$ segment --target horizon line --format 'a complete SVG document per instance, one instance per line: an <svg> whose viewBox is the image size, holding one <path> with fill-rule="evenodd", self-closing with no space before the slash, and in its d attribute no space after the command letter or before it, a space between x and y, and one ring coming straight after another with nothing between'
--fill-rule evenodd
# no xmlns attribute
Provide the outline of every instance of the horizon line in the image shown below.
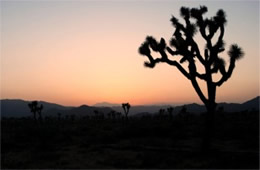
<svg viewBox="0 0 260 170"><path fill-rule="evenodd" d="M83 105L85 105L93 107L115 107L119 105L120 107L121 103L111 103L106 101L102 102L98 102L92 105L85 104L85 103L78 105L68 105L60 104L55 102L43 100L29 100L17 98L1 98L0 100L20 100L28 102L32 101L45 102L53 104L55 104L67 107L79 107ZM136 107L139 106L168 106L166 105L175 106L179 106L193 104L204 105L203 103L189 102L185 103L159 103L147 104L143 104L131 105ZM255 97L252 97L242 102L228 102L222 101L217 103L229 103L227 104L236 103L241 104L253 99L260 97L260 95L256 95ZM104 103L111 104L111 106L96 106L94 105L101 104Z"/></svg>

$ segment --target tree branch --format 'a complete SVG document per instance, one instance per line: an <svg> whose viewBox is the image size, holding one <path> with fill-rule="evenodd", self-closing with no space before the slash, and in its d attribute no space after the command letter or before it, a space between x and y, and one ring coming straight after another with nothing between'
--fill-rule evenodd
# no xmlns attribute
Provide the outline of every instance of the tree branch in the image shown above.
<svg viewBox="0 0 260 170"><path fill-rule="evenodd" d="M236 61L235 59L231 59L230 62L229 68L227 72L224 72L222 68L221 75L222 73L222 78L218 81L214 83L216 86L220 86L231 77L233 71L235 67L235 61Z"/></svg>
<svg viewBox="0 0 260 170"><path fill-rule="evenodd" d="M204 104L207 104L207 100L203 93L202 92L199 86L195 77L193 77L190 79L195 90Z"/></svg>
<svg viewBox="0 0 260 170"><path fill-rule="evenodd" d="M176 66L179 71L188 79L190 79L190 76L188 72L176 61L169 60L167 55L164 50L165 49L159 49L158 51L162 57L163 58L158 58L154 59L150 53L144 54L148 57L149 61L150 62L146 62L143 64L147 67L151 68L155 67L155 65L161 62L164 62L170 65L175 66ZM178 52L175 52L168 47L167 46L167 51L171 51L169 52L173 55L178 55Z"/></svg>
<svg viewBox="0 0 260 170"><path fill-rule="evenodd" d="M177 51L173 51L170 47L166 47L166 49L172 56L176 55L180 55L181 54Z"/></svg>
<svg viewBox="0 0 260 170"><path fill-rule="evenodd" d="M188 79L190 79L190 75L177 61L173 61L168 59L167 58L166 63L173 66L176 66L181 73Z"/></svg>
<svg viewBox="0 0 260 170"><path fill-rule="evenodd" d="M224 25L221 25L220 28L220 34L218 39L218 43L221 43L219 42L223 41L224 33L225 32Z"/></svg>
<svg viewBox="0 0 260 170"><path fill-rule="evenodd" d="M204 65L205 63L205 61L202 56L201 57L200 51L197 44L193 39L192 37L191 40L192 44L191 42L192 45L195 49L196 55L200 62Z"/></svg>
<svg viewBox="0 0 260 170"><path fill-rule="evenodd" d="M205 80L206 82L206 74L201 74L197 72L196 73L196 77L200 78L201 80Z"/></svg>
<svg viewBox="0 0 260 170"><path fill-rule="evenodd" d="M183 30L185 33L187 37L187 39L189 39L191 44L190 44L194 49L196 53L196 55L199 60L203 65L205 61L203 58L200 53L200 51L197 44L194 40L192 36L192 34L190 34L190 33L191 30L187 29L192 26L189 19L191 18L189 16L185 16L184 18L186 25L186 26L185 30ZM202 21L202 18L201 19ZM195 30L194 31L195 33Z"/></svg>
<svg viewBox="0 0 260 170"><path fill-rule="evenodd" d="M215 53L211 55L213 56L217 56L218 54L219 53L224 51L225 49L224 50L224 45L223 40L224 34L225 28L224 30L224 25L222 25L218 28L220 28L220 34L216 43L211 51L213 53ZM209 62L211 65L214 61L215 57L211 57L209 61Z"/></svg>

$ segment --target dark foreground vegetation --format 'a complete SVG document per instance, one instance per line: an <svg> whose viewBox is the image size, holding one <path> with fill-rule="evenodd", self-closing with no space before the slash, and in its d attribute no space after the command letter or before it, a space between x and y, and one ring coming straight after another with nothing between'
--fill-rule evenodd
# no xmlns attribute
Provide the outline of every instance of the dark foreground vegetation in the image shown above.
<svg viewBox="0 0 260 170"><path fill-rule="evenodd" d="M1 168L25 169L28 168L38 169L43 168L75 169L80 168L84 169L93 168L153 168L160 169L167 168L172 169L176 168L180 169L203 168L210 169L228 168L235 169L259 169L259 112L255 111L254 112L232 113L222 113L216 114L215 121L215 132L212 147L212 151L208 153L201 152L201 146L204 128L204 115L193 115L159 116L128 117L128 119L118 118L96 118L84 117L80 118L70 117L56 117L43 119L42 121L36 121L32 118L2 118L1 123Z"/></svg>

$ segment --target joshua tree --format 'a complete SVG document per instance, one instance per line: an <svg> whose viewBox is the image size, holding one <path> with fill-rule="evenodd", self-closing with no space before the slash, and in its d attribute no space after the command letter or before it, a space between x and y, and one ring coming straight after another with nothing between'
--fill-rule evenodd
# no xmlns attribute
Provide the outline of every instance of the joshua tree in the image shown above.
<svg viewBox="0 0 260 170"><path fill-rule="evenodd" d="M122 106L124 110L126 118L126 120L128 120L128 116L129 110L131 106L129 103L122 103Z"/></svg>
<svg viewBox="0 0 260 170"><path fill-rule="evenodd" d="M165 111L165 109L159 109L159 119L163 119Z"/></svg>
<svg viewBox="0 0 260 170"><path fill-rule="evenodd" d="M121 117L121 112L116 112L117 119L120 119Z"/></svg>
<svg viewBox="0 0 260 170"><path fill-rule="evenodd" d="M219 87L230 78L235 67L235 62L245 54L240 47L236 44L231 45L228 54L230 59L227 68L225 65L225 60L219 56L225 49L225 44L223 39L224 35L226 22L227 22L225 12L221 9L217 12L215 16L211 18L204 18L203 16L207 11L207 7L201 6L198 8L191 8L181 7L180 12L181 17L185 20L183 25L176 17L172 16L171 21L175 30L171 39L170 42L171 47L166 44L164 38L160 38L160 43L151 36L147 36L146 40L139 48L139 53L148 57L148 62L143 63L147 67L152 68L159 63L166 63L177 68L191 83L202 102L205 104L207 111L207 118L206 125L207 123L206 141L209 146L210 140L213 128L214 116L215 110L217 105L215 101L216 95L216 88ZM198 31L206 43L204 50L200 51L198 44L194 38L195 33ZM198 83L198 79L205 81L207 86L207 95L203 93ZM199 62L204 68L204 72L201 73L196 70ZM151 53L151 50L160 54L161 58L154 58ZM213 74L220 74L220 79L216 80L213 80ZM187 69L182 65L185 62L189 63ZM178 61L176 56L181 56L181 59ZM191 22L194 18L195 23ZM168 55L172 55L171 59Z"/></svg>
<svg viewBox="0 0 260 170"><path fill-rule="evenodd" d="M184 115L187 114L187 110L186 105L183 105L180 111L180 114Z"/></svg>
<svg viewBox="0 0 260 170"><path fill-rule="evenodd" d="M218 113L220 114L224 113L224 107L222 106L220 106L217 110Z"/></svg>
<svg viewBox="0 0 260 170"><path fill-rule="evenodd" d="M59 122L61 119L61 113L59 113L61 112L57 113L58 119Z"/></svg>
<svg viewBox="0 0 260 170"><path fill-rule="evenodd" d="M172 115L174 108L173 107L169 107L168 109L167 107L167 110L169 114L170 119L172 119L173 115Z"/></svg>
<svg viewBox="0 0 260 170"><path fill-rule="evenodd" d="M98 119L99 111L98 110L94 110L95 117L94 115L95 119Z"/></svg>
<svg viewBox="0 0 260 170"><path fill-rule="evenodd" d="M42 104L38 107L38 111L37 109L38 113L40 122L41 120L42 122L42 117L41 113L43 109L43 105Z"/></svg>
<svg viewBox="0 0 260 170"><path fill-rule="evenodd" d="M36 101L32 101L32 102L28 104L28 105L30 109L33 114L34 119L36 122L37 118L36 120L36 114L38 107L38 102Z"/></svg>
<svg viewBox="0 0 260 170"><path fill-rule="evenodd" d="M111 112L113 111L109 112L107 115L109 120L110 118L111 120L112 114Z"/></svg>
<svg viewBox="0 0 260 170"><path fill-rule="evenodd" d="M99 119L104 120L105 116L103 112L101 111L99 114Z"/></svg>
<svg viewBox="0 0 260 170"><path fill-rule="evenodd" d="M114 120L116 116L116 112L113 110L109 113L111 113L111 116L113 120Z"/></svg>
<svg viewBox="0 0 260 170"><path fill-rule="evenodd" d="M42 104L39 106L38 107L38 102L36 101L32 101L32 102L28 104L28 105L30 109L33 114L34 120L36 121L37 120L36 115L37 111L39 115L39 119L42 120L42 118L41 113L43 109L43 105Z"/></svg>
<svg viewBox="0 0 260 170"><path fill-rule="evenodd" d="M164 115L165 109L160 109L159 112L160 115Z"/></svg>

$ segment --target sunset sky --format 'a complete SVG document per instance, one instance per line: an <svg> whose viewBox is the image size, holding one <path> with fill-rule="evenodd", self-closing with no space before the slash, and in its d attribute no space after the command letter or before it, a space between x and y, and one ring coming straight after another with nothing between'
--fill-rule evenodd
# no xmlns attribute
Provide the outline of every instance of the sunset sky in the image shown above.
<svg viewBox="0 0 260 170"><path fill-rule="evenodd" d="M244 58L238 61L232 77L217 90L217 102L241 102L256 97L259 93L259 1L183 1L117 1L10 1L1 1L1 99L43 100L60 104L77 106L83 104L92 105L96 103L105 101L113 103L129 102L133 105L170 103L175 104L201 102L190 82L174 67L164 64L159 64L153 69L146 68L142 65L147 58L138 54L138 48L147 35L152 35L159 40L163 36L168 43L174 31L170 21L172 14L180 19L179 12L180 6L195 7L205 4L208 8L207 17L214 16L218 9L222 9L226 12L228 21L224 38L227 50L232 43L237 43L245 52ZM201 47L205 46L203 41L198 37ZM222 56L229 62L225 51Z"/></svg>

